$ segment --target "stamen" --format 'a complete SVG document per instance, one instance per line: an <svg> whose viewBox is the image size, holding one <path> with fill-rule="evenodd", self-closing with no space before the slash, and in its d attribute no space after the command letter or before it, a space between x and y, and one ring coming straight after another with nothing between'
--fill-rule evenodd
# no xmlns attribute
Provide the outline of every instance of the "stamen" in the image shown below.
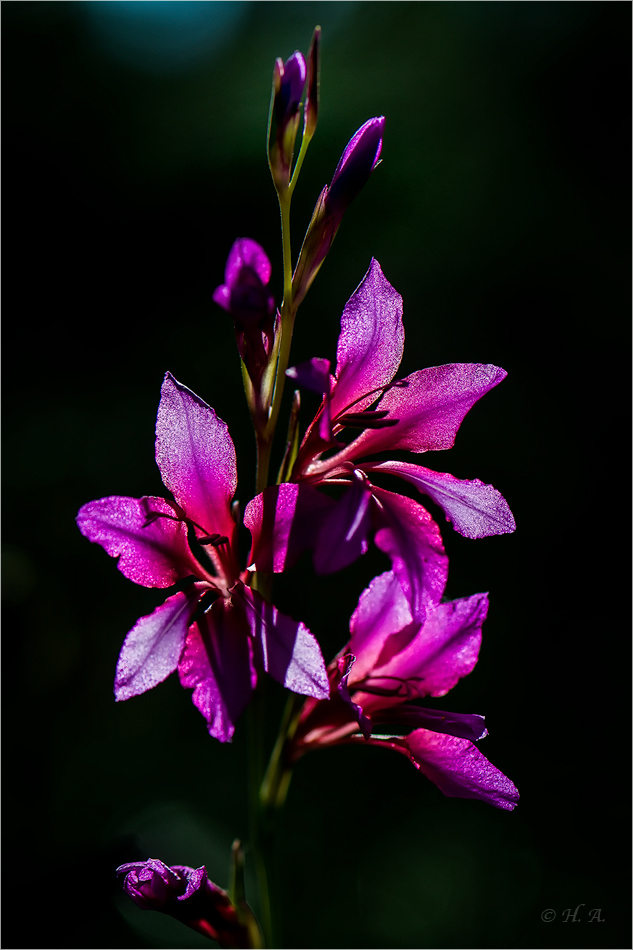
<svg viewBox="0 0 633 950"><path fill-rule="evenodd" d="M211 545L215 547L225 544L229 542L229 538L216 533L209 536L196 539L200 545Z"/></svg>
<svg viewBox="0 0 633 950"><path fill-rule="evenodd" d="M388 415L388 410L368 410L355 413L351 412L345 413L336 419L337 425L355 428L365 428L376 429L394 426L400 421L397 419L388 419L384 418Z"/></svg>

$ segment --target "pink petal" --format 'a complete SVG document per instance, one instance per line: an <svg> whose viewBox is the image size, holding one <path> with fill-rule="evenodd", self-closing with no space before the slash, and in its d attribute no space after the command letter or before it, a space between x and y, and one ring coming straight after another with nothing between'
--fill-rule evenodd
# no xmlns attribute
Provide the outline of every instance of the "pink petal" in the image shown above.
<svg viewBox="0 0 633 950"><path fill-rule="evenodd" d="M350 620L351 638L347 648L356 658L352 675L352 683L362 681L377 664L379 656L387 661L393 653L399 653L410 639L415 636L420 626L420 623L413 623L410 608L399 581L394 573L390 571L374 578L360 596L358 604Z"/></svg>
<svg viewBox="0 0 633 950"><path fill-rule="evenodd" d="M304 625L281 613L271 604L266 602L259 593L238 582L231 591L233 599L241 605L262 666L271 676L291 691L320 699L329 699L330 692L327 674L320 648L316 639Z"/></svg>
<svg viewBox="0 0 633 950"><path fill-rule="evenodd" d="M323 519L314 551L314 567L318 574L332 573L342 569L352 563L368 550L368 538L371 527L371 513L370 509L371 493L364 478L355 477L352 484Z"/></svg>
<svg viewBox="0 0 633 950"><path fill-rule="evenodd" d="M178 516L173 505L161 498L145 497L138 499L121 496L111 496L85 504L79 512L76 520L81 533L91 541L100 544L110 556L119 558L117 568L129 579L142 586L163 588L171 586L180 579L196 573L200 568L192 556L187 543L187 527L182 521L175 520ZM166 517L151 518L157 513Z"/></svg>
<svg viewBox="0 0 633 950"><path fill-rule="evenodd" d="M402 298L384 277L377 261L372 259L369 269L363 280L346 305L341 320L341 331L338 342L337 353L336 385L332 394L331 412L333 418L353 405L355 411L360 411L368 407L380 395L380 390L392 380L399 367L404 347L404 331L402 321Z"/></svg>
<svg viewBox="0 0 633 950"><path fill-rule="evenodd" d="M115 701L123 701L143 693L162 682L175 671L181 656L190 623L197 607L199 593L193 586L170 597L150 615L141 617L127 635L121 649L117 664L115 680Z"/></svg>
<svg viewBox="0 0 633 950"><path fill-rule="evenodd" d="M420 621L439 603L446 584L448 564L438 527L428 512L418 503L406 497L391 493L373 486L372 493L378 505L374 505L374 523L378 529L375 536L375 544L392 559L392 568L400 583L409 604L413 620Z"/></svg>
<svg viewBox="0 0 633 950"><path fill-rule="evenodd" d="M236 527L230 512L230 506L237 484L235 450L226 425L206 403L167 373L163 382L156 426L156 458L164 483L189 518L201 525L207 535L218 534L229 537L232 541Z"/></svg>
<svg viewBox="0 0 633 950"><path fill-rule="evenodd" d="M449 364L418 371L395 383L384 395L378 408L389 411L387 418L399 419L396 426L381 429L365 430L340 457L355 459L381 451L403 449L418 452L448 449L454 444L455 436L465 415L482 396L501 382L507 374L503 369L490 364Z"/></svg>
<svg viewBox="0 0 633 950"><path fill-rule="evenodd" d="M271 486L247 504L244 514L244 524L252 533L252 547L250 560L257 570L280 573L292 566L304 550L314 546L320 528L326 513L336 504L333 500L306 484L285 483L277 486Z"/></svg>
<svg viewBox="0 0 633 950"><path fill-rule="evenodd" d="M481 644L482 626L488 612L488 597L484 593L438 605L427 617L425 623L401 650L389 656L389 641L378 658L374 667L367 675L365 682L377 688L388 683L387 677L395 677L410 682L419 696L443 696L463 677L470 673L476 664Z"/></svg>
<svg viewBox="0 0 633 950"><path fill-rule="evenodd" d="M452 522L456 530L465 537L476 538L513 532L516 526L513 516L505 499L493 486L485 484L479 480L460 480L447 473L438 473L421 466L406 462L389 461L381 463L372 463L362 466L363 470L388 472L410 482L444 509L448 521Z"/></svg>
<svg viewBox="0 0 633 950"><path fill-rule="evenodd" d="M222 742L231 741L235 728L235 723L248 704L257 681L248 630L245 624L242 612L220 597L190 629L178 668L181 685L186 688L193 688L192 702L206 719L210 735Z"/></svg>
<svg viewBox="0 0 633 950"><path fill-rule="evenodd" d="M513 810L519 800L519 794L514 784L488 761L469 740L420 729L411 733L405 738L391 737L385 740L369 739L372 744L387 746L408 755L413 764L438 786L446 796L481 800L501 809Z"/></svg>

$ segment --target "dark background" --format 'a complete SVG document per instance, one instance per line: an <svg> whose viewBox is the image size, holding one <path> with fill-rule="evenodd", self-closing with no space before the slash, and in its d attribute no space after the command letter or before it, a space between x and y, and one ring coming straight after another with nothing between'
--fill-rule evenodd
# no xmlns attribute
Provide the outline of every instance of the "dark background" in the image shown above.
<svg viewBox="0 0 633 950"><path fill-rule="evenodd" d="M382 164L348 213L327 261L300 311L292 360L334 355L340 312L374 255L403 298L407 345L401 372L452 361L496 362L510 375L467 416L451 454L427 460L430 467L495 484L517 515L517 534L469 542L440 520L451 562L449 597L490 590L491 605L478 667L438 706L486 714L490 732L481 749L521 789L522 801L513 814L444 796L403 758L381 750L343 747L305 757L294 776L280 835L287 947L629 947L629 633L628 484L629 222L629 3L31 3L3 3L4 129L4 947L202 947L207 941L163 916L142 912L121 896L113 871L121 862L150 856L206 868L224 886L232 837L246 834L244 723L230 747L214 742L176 677L132 702L114 704L111 681L124 632L161 601L161 594L128 583L101 549L80 537L73 520L81 504L108 494L162 494L153 456L154 422L162 377L166 369L208 401L228 423L238 451L241 503L252 496L254 454L230 320L210 301L234 237L248 235L262 242L273 262L276 299L282 286L278 214L263 147L273 59L307 47L316 22L323 26L322 110L292 207L296 252L315 200L352 133L371 115L387 115ZM328 658L342 645L359 592L386 563L375 551L343 574L315 581L305 563L278 583L278 604L310 625ZM270 705L278 708L281 690L270 687ZM576 922L563 918L581 904Z"/></svg>

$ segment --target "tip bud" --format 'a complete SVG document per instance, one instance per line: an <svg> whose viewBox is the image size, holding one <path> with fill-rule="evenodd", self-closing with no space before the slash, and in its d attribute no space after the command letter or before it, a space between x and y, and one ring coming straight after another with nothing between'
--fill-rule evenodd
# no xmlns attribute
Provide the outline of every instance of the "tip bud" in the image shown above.
<svg viewBox="0 0 633 950"><path fill-rule="evenodd" d="M299 109L306 79L306 65L304 57L298 50L284 63L279 57L275 62L273 73L273 86L269 116L268 139L268 156L272 176L278 190L288 187L295 142L299 124Z"/></svg>
<svg viewBox="0 0 633 950"><path fill-rule="evenodd" d="M304 135L311 139L315 131L318 117L320 78L320 49L321 29L318 25L314 31L307 59L307 72L306 99L304 109Z"/></svg>

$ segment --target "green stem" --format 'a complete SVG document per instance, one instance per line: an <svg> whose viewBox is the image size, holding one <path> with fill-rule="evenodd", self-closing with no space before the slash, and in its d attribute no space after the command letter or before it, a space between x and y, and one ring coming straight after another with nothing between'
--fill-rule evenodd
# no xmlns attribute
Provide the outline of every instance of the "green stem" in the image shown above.
<svg viewBox="0 0 633 950"><path fill-rule="evenodd" d="M266 854L269 850L263 841L259 790L263 768L262 744L263 720L263 697L260 683L247 710L248 732L249 817L250 821L250 837L256 872L260 902L260 914L265 946L270 948L274 947L271 902Z"/></svg>

